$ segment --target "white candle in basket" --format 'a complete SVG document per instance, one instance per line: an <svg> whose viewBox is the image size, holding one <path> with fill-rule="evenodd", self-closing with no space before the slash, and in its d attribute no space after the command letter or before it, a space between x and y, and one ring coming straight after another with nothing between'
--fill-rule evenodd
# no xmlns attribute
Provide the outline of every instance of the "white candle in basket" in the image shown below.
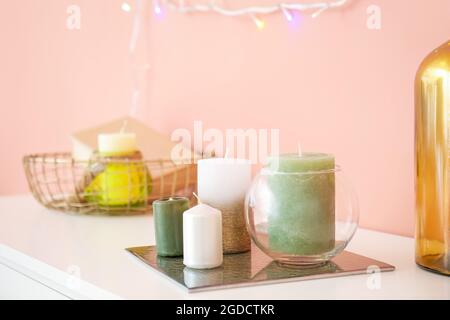
<svg viewBox="0 0 450 320"><path fill-rule="evenodd" d="M118 154L131 153L137 151L138 149L137 145L136 134L132 133L119 132L119 133L98 134L98 149L99 153L104 154Z"/></svg>
<svg viewBox="0 0 450 320"><path fill-rule="evenodd" d="M217 267L221 265L223 261L222 238L222 216L220 211L203 203L183 212L183 263L188 267L196 269L209 269Z"/></svg>

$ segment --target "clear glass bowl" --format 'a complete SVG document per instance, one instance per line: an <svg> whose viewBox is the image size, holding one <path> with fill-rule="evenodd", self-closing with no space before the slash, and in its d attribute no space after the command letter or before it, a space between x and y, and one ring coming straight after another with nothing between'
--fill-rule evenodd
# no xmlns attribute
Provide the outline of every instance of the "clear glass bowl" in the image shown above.
<svg viewBox="0 0 450 320"><path fill-rule="evenodd" d="M295 266L312 267L325 263L344 250L357 229L359 214L359 208L356 194L350 183L345 179L338 165L334 169L302 172L278 172L264 168L254 179L246 197L245 215L247 228L256 246L269 256L281 264Z"/></svg>

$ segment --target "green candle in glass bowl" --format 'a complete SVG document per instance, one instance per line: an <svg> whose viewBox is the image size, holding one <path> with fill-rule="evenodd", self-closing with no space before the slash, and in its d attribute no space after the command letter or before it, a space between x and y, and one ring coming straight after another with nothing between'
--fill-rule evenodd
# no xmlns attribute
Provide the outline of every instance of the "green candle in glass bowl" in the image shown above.
<svg viewBox="0 0 450 320"><path fill-rule="evenodd" d="M270 158L267 166L264 170L267 175L267 181L273 200L268 217L268 240L270 249L286 254L299 255L319 255L334 248L335 242L335 160L333 155L322 153L303 153L301 154L285 154Z"/></svg>
<svg viewBox="0 0 450 320"><path fill-rule="evenodd" d="M157 254L160 256L174 257L183 255L183 212L189 209L189 200L184 197L171 197L157 200L153 202L153 209L155 232L155 237L157 250Z"/></svg>

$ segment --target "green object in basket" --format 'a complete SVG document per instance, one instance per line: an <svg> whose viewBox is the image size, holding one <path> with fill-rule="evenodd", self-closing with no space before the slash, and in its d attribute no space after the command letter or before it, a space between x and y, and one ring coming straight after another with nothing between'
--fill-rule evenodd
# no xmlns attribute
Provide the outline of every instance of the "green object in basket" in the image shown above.
<svg viewBox="0 0 450 320"><path fill-rule="evenodd" d="M104 170L97 175L84 190L85 198L88 202L96 203L101 206L114 207L123 207L143 205L146 204L146 200L152 189L152 178L146 167L144 162L136 161L128 163L116 163L112 162L106 164Z"/></svg>

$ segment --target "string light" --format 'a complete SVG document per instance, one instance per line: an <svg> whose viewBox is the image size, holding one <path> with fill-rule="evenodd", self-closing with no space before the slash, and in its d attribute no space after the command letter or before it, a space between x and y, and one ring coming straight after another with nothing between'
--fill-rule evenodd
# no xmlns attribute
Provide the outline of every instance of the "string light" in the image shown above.
<svg viewBox="0 0 450 320"><path fill-rule="evenodd" d="M229 17L250 16L259 30L265 28L265 21L260 18L262 16L276 13L281 11L282 13L289 22L294 24L296 20L295 12L314 11L311 17L315 18L328 9L336 9L342 7L347 4L350 0L322 0L322 2L288 3L284 2L276 4L256 6L243 7L235 9L228 9L217 4L217 0L211 0L207 3L199 4L195 4L187 3L183 0L153 0L153 8L155 15L164 16L164 7L182 13L214 13ZM131 38L129 45L129 52L131 59L135 59L135 52L137 40L139 36L141 27L142 0L134 0L134 19ZM140 94L139 81L135 79L132 102L132 110L137 110L140 103L139 98ZM124 12L132 12L132 6L127 2L123 2L121 7ZM139 80L138 68L134 68L134 78ZM284 0L272 0L275 2Z"/></svg>
<svg viewBox="0 0 450 320"><path fill-rule="evenodd" d="M282 7L281 9L284 15L288 22L292 22L294 19L294 18L290 11Z"/></svg>
<svg viewBox="0 0 450 320"><path fill-rule="evenodd" d="M316 18L323 12L327 9L328 9L328 5L325 4L324 6L312 14L312 18Z"/></svg>
<svg viewBox="0 0 450 320"><path fill-rule="evenodd" d="M183 13L192 13L196 12L203 13L211 12L222 15L231 17L242 16L250 16L253 20L253 16L258 15L258 16L272 14L281 11L285 16L288 21L293 21L294 17L290 11L301 11L316 10L312 15L313 19L317 17L326 10L339 8L345 5L350 0L330 0L321 2L289 3L282 3L267 5L243 7L235 9L229 9L217 4L217 0L210 0L209 3L203 4L185 4L184 1L174 0L162 0L163 4L171 9Z"/></svg>
<svg viewBox="0 0 450 320"><path fill-rule="evenodd" d="M265 27L265 22L256 16L257 15L252 14L250 15L255 24L257 28L261 30L262 29Z"/></svg>
<svg viewBox="0 0 450 320"><path fill-rule="evenodd" d="M123 4L122 2L121 9L124 11L128 13L131 12L131 5L129 3L125 2Z"/></svg>
<svg viewBox="0 0 450 320"><path fill-rule="evenodd" d="M182 13L214 13L230 17L245 16L250 16L259 30L265 28L265 22L259 17L262 15L268 15L281 11L288 22L293 22L295 19L293 11L302 11L315 10L312 14L312 18L316 18L325 11L329 9L334 9L342 7L351 0L330 0L322 2L288 3L281 3L269 5L253 6L244 7L233 9L223 7L217 3L217 0L211 0L207 3L199 4L186 4L184 0L153 0L153 12L159 16L163 14L163 5L172 10ZM122 11L131 12L131 7L126 1L122 5Z"/></svg>
<svg viewBox="0 0 450 320"><path fill-rule="evenodd" d="M162 14L162 10L159 0L154 0L153 3L154 3L153 8L154 12L156 15L160 15Z"/></svg>

